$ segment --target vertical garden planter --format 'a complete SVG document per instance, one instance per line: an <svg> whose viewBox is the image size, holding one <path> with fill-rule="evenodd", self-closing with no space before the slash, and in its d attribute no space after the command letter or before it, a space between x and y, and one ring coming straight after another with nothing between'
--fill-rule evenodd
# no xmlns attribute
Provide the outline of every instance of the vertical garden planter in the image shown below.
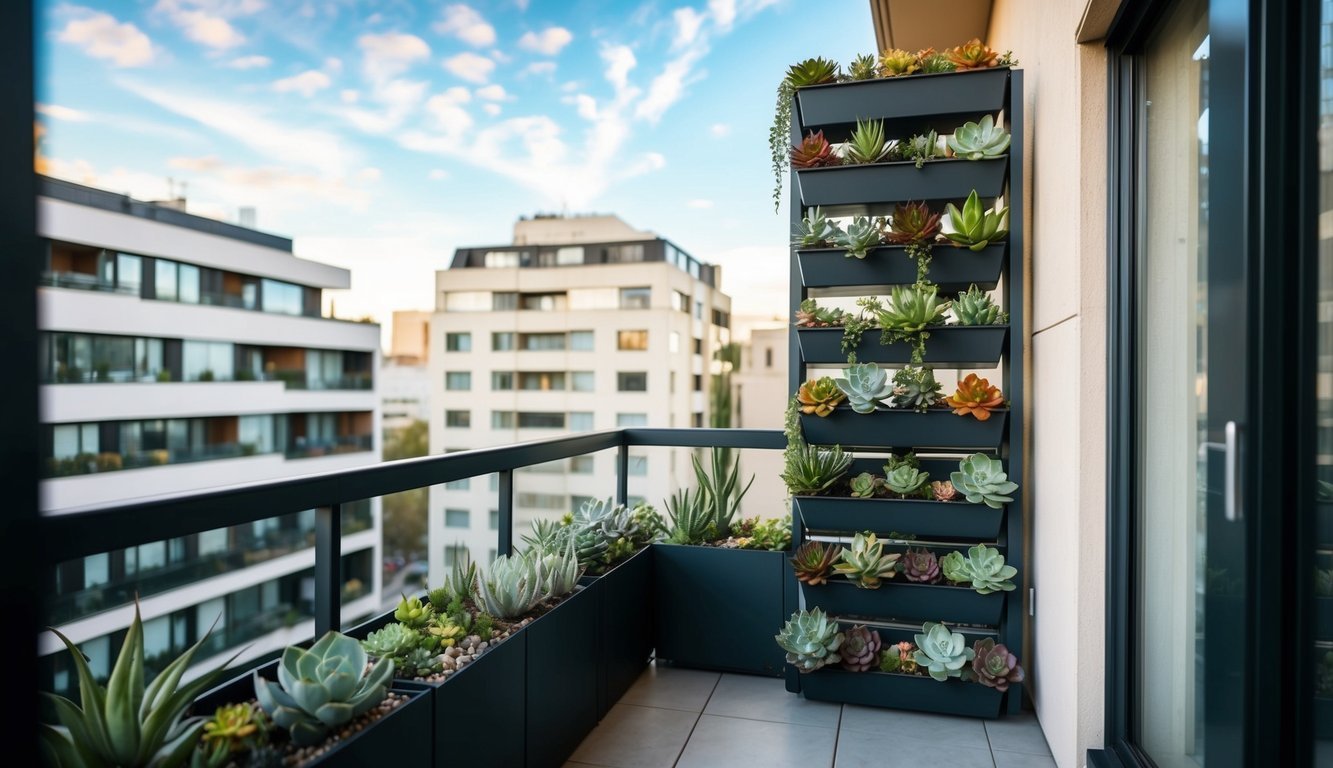
<svg viewBox="0 0 1333 768"><path fill-rule="evenodd" d="M1003 352L1008 335L1008 326L942 326L931 329L923 361L935 368L995 368ZM808 364L845 365L849 355L842 350L843 329L839 328L800 328L797 332L802 358ZM863 333L858 345L853 349L858 361L900 366L911 362L912 349L908 343L881 344L879 329L871 329Z"/></svg>
<svg viewBox="0 0 1333 768"><path fill-rule="evenodd" d="M653 579L654 554L651 547L646 547L597 579L599 586L599 674L598 720L604 717L617 700L632 686L647 665L653 653L654 590Z"/></svg>
<svg viewBox="0 0 1333 768"><path fill-rule="evenodd" d="M801 677L801 689L807 699L840 702L872 706L901 708L921 712L960 715L985 718L998 718L1004 704L1005 694L982 685L953 679L942 682L923 676L871 672L853 673L834 668L825 668Z"/></svg>
<svg viewBox="0 0 1333 768"><path fill-rule="evenodd" d="M988 420L981 421L971 416L958 416L948 409L933 409L923 413L904 409L884 409L860 415L847 406L841 406L825 417L801 413L800 422L805 439L812 444L871 448L875 447L992 450L999 448L1004 441L1008 410L992 411Z"/></svg>
<svg viewBox="0 0 1333 768"><path fill-rule="evenodd" d="M870 530L883 537L900 532L911 532L922 539L942 541L998 541L1006 512L982 504L917 500L798 496L793 498L793 510L806 528L814 532L851 534Z"/></svg>
<svg viewBox="0 0 1333 768"><path fill-rule="evenodd" d="M561 765L597 723L599 688L599 645L602 578L594 584L578 589L553 609L535 620L522 631L526 638L526 766ZM472 734L486 733L484 729Z"/></svg>
<svg viewBox="0 0 1333 768"><path fill-rule="evenodd" d="M878 589L862 589L843 579L838 578L820 586L800 585L807 604L819 606L837 617L862 617L893 620L917 626L927 621L941 621L951 626L959 624L999 626L1006 602L1006 593L1001 592L983 595L968 587L916 584L898 578L883 580Z"/></svg>
<svg viewBox="0 0 1333 768"><path fill-rule="evenodd" d="M814 294L825 296L856 296L885 294L891 285L909 285L916 281L916 264L906 253L905 246L880 246L870 250L864 259L849 257L842 249L798 249L797 255L802 285ZM993 290L998 282L1007 253L1007 244L998 242L977 252L967 249L940 244L934 248L930 270L931 281L940 286L941 294L951 294L965 290L974 283L982 290Z"/></svg>
<svg viewBox="0 0 1333 768"><path fill-rule="evenodd" d="M773 676L783 674L784 653L773 641L773 636L785 620L784 603L786 552L779 552L665 544L654 544L657 658L685 667ZM706 640L699 629L708 627L706 634L715 640Z"/></svg>
<svg viewBox="0 0 1333 768"><path fill-rule="evenodd" d="M806 206L821 206L826 214L839 216L867 212L876 214L890 210L891 204L910 201L963 201L974 190L982 198L993 198L1003 194L1009 157L980 160L944 159L927 161L920 169L911 161L798 169L796 173L801 201Z"/></svg>
<svg viewBox="0 0 1333 768"><path fill-rule="evenodd" d="M796 94L796 116L803 130L822 130L832 134L830 141L839 140L851 131L857 121L869 119L884 120L887 136L902 136L934 130L942 134L951 132L958 126L983 114L994 114L1004 109L1009 91L1009 72L1005 69L987 69L960 73L926 74L800 88Z"/></svg>

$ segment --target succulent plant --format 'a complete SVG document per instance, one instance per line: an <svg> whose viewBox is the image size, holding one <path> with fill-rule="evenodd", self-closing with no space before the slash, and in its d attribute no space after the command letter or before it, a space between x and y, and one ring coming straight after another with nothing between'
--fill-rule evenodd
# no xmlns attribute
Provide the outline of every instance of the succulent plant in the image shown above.
<svg viewBox="0 0 1333 768"><path fill-rule="evenodd" d="M441 621L438 615L436 621L426 628L421 635L421 647L429 651L439 651L456 645L467 633L465 627L450 621ZM470 618L470 614L465 614Z"/></svg>
<svg viewBox="0 0 1333 768"><path fill-rule="evenodd" d="M1010 134L1003 127L996 124L992 116L987 114L978 122L967 122L957 128L954 134L947 138L947 145L957 157L969 160L976 160L1003 155L1010 143Z"/></svg>
<svg viewBox="0 0 1333 768"><path fill-rule="evenodd" d="M962 416L973 415L979 422L988 420L992 411L1004 407L1003 396L999 388L991 385L987 379L978 377L976 373L972 373L959 382L955 393L946 399L947 405L954 409L954 414Z"/></svg>
<svg viewBox="0 0 1333 768"><path fill-rule="evenodd" d="M808 611L796 611L775 637L776 642L786 652L786 661L794 666L802 673L812 672L826 665L840 662L839 649L845 639L837 623L818 608Z"/></svg>
<svg viewBox="0 0 1333 768"><path fill-rule="evenodd" d="M867 472L863 472L852 479L851 484L851 496L854 498L874 498L883 486L883 480Z"/></svg>
<svg viewBox="0 0 1333 768"><path fill-rule="evenodd" d="M889 219L890 231L883 236L886 241L895 244L902 244L927 242L939 232L941 216L939 213L932 213L924 202L897 203Z"/></svg>
<svg viewBox="0 0 1333 768"><path fill-rule="evenodd" d="M956 67L946 54L936 52L933 48L928 48L918 52L917 57L920 64L922 74L935 74L955 71Z"/></svg>
<svg viewBox="0 0 1333 768"><path fill-rule="evenodd" d="M845 231L838 234L833 242L836 246L845 250L848 258L865 259L870 249L881 245L881 228L868 217L859 216L854 218L852 222Z"/></svg>
<svg viewBox="0 0 1333 768"><path fill-rule="evenodd" d="M844 147L843 160L855 164L868 164L882 161L889 152L891 146L885 137L883 121L873 120L863 121L858 118L856 126Z"/></svg>
<svg viewBox="0 0 1333 768"><path fill-rule="evenodd" d="M870 629L863 625L854 625L844 633L844 640L839 650L842 660L842 666L846 669L853 672L864 672L869 670L877 664L881 645L881 639L877 630Z"/></svg>
<svg viewBox="0 0 1333 768"><path fill-rule="evenodd" d="M830 450L817 446L803 446L788 452L782 477L791 495L813 495L825 491L845 474L852 461L852 456L844 453L840 446L833 446Z"/></svg>
<svg viewBox="0 0 1333 768"><path fill-rule="evenodd" d="M943 481L932 481L931 486L932 494L935 500L947 502L957 499L958 494L951 481L945 480Z"/></svg>
<svg viewBox="0 0 1333 768"><path fill-rule="evenodd" d="M681 489L665 501L670 522L667 542L677 544L695 544L702 543L710 537L711 524L712 520L703 493L693 493L690 489Z"/></svg>
<svg viewBox="0 0 1333 768"><path fill-rule="evenodd" d="M80 705L66 698L43 692L42 697L53 707L58 725L41 723L39 734L46 759L56 765L158 766L179 766L188 760L205 725L204 718L185 718L185 713L198 695L212 686L230 661L205 672L184 685L181 679L196 652L206 642L211 631L172 662L146 687L144 677L144 636L137 600L134 615L105 687L98 683L82 653L61 631L50 630L65 644L76 673L80 695Z"/></svg>
<svg viewBox="0 0 1333 768"><path fill-rule="evenodd" d="M1018 488L1017 484L1009 481L1001 460L989 457L982 453L975 453L960 461L959 470L951 473L950 480L955 489L963 494L969 503L983 503L998 510L1005 504L1013 500L1009 495Z"/></svg>
<svg viewBox="0 0 1333 768"><path fill-rule="evenodd" d="M839 66L836 62L821 58L810 58L791 66L777 87L774 118L770 128L768 139L770 147L772 169L774 174L774 189L773 193L775 212L779 208L785 176L790 160L790 142L791 112L795 91L803 87L835 82L839 76Z"/></svg>
<svg viewBox="0 0 1333 768"><path fill-rule="evenodd" d="M422 638L421 632L401 623L391 623L376 631L369 633L361 643L363 649L373 657L398 659L420 645Z"/></svg>
<svg viewBox="0 0 1333 768"><path fill-rule="evenodd" d="M942 575L938 558L932 551L925 549L914 550L909 548L900 560L903 574L909 582L932 584L937 582Z"/></svg>
<svg viewBox="0 0 1333 768"><path fill-rule="evenodd" d="M901 665L901 660L895 645L881 650L879 658L879 671L887 673L896 673L900 671Z"/></svg>
<svg viewBox="0 0 1333 768"><path fill-rule="evenodd" d="M892 394L893 388L888 379L888 373L874 363L855 363L843 370L843 376L834 380L837 387L846 397L849 405L857 413L865 414L874 412L879 405Z"/></svg>
<svg viewBox="0 0 1333 768"><path fill-rule="evenodd" d="M898 148L904 159L915 161L916 168L921 169L925 162L940 156L940 151L938 147L938 136L936 131L932 130L923 135L914 135L907 140Z"/></svg>
<svg viewBox="0 0 1333 768"><path fill-rule="evenodd" d="M797 247L812 248L832 245L841 233L841 229L835 221L824 216L820 208L816 206L803 218L801 228L794 242Z"/></svg>
<svg viewBox="0 0 1333 768"><path fill-rule="evenodd" d="M394 614L395 619L402 624L414 629L424 628L435 617L435 609L431 603L424 602L418 597L412 597L402 596Z"/></svg>
<svg viewBox="0 0 1333 768"><path fill-rule="evenodd" d="M896 373L893 379L894 386L891 402L894 407L906 408L923 412L938 403L942 394L942 386L936 379L931 368L916 366L905 366Z"/></svg>
<svg viewBox="0 0 1333 768"><path fill-rule="evenodd" d="M937 681L944 681L951 677L961 677L963 667L974 658L974 650L965 646L965 639L962 634L953 632L942 623L926 622L923 626L923 633L913 635L917 649L913 655L914 660L919 666L926 667L930 676Z"/></svg>
<svg viewBox="0 0 1333 768"><path fill-rule="evenodd" d="M886 472L884 484L889 491L903 497L916 494L929 480L929 474L911 466L902 465Z"/></svg>
<svg viewBox="0 0 1333 768"><path fill-rule="evenodd" d="M844 396L832 378L827 376L816 379L812 379L802 384L798 391L797 398L802 413L826 417L844 400Z"/></svg>
<svg viewBox="0 0 1333 768"><path fill-rule="evenodd" d="M570 527L562 521L545 518L535 518L531 524L531 533L522 535L522 540L525 544L528 551L539 553L545 553L557 551L563 547L566 540L570 538Z"/></svg>
<svg viewBox="0 0 1333 768"><path fill-rule="evenodd" d="M952 202L946 205L951 231L943 232L943 237L956 244L974 251L980 251L993 242L1002 240L1008 233L1001 225L1008 211L1007 207L996 210L986 210L982 208L975 188L969 195L960 211Z"/></svg>
<svg viewBox="0 0 1333 768"><path fill-rule="evenodd" d="M443 664L440 653L419 647L409 651L400 658L395 660L395 667L399 676L408 678L427 677L443 672Z"/></svg>
<svg viewBox="0 0 1333 768"><path fill-rule="evenodd" d="M205 722L197 750L191 760L191 765L197 768L222 768L233 761L233 755L250 754L267 746L269 722L263 711L255 703L243 703L223 705L216 709L213 716ZM247 758L244 762L247 768L255 763Z"/></svg>
<svg viewBox="0 0 1333 768"><path fill-rule="evenodd" d="M883 310L877 313L877 320L881 328L887 331L903 334L914 334L941 323L951 303L939 300L937 287L933 285L916 284L892 286L888 301Z"/></svg>
<svg viewBox="0 0 1333 768"><path fill-rule="evenodd" d="M641 546L657 541L664 537L667 529L665 519L652 505L645 502L639 502L631 511L631 516L637 529L634 539L634 543Z"/></svg>
<svg viewBox="0 0 1333 768"><path fill-rule="evenodd" d="M906 674L916 674L918 671L918 665L915 659L916 646L912 642L906 641L902 641L891 647L896 649L898 653L900 661L900 671Z"/></svg>
<svg viewBox="0 0 1333 768"><path fill-rule="evenodd" d="M567 540L565 551L534 555L536 568L544 598L561 597L572 592L585 570L576 554L574 540ZM616 541L629 541L626 537ZM618 508L624 510L623 506Z"/></svg>
<svg viewBox="0 0 1333 768"><path fill-rule="evenodd" d="M973 39L964 44L948 50L946 54L948 58L954 65L957 71L991 68L1000 65L1000 55L976 38Z"/></svg>
<svg viewBox="0 0 1333 768"><path fill-rule="evenodd" d="M838 79L840 66L837 62L819 57L804 60L789 67L784 82L794 88L804 87L834 82Z"/></svg>
<svg viewBox="0 0 1333 768"><path fill-rule="evenodd" d="M475 593L477 581L477 566L471 559L469 552L464 546L455 554L454 565L446 576L443 588L452 599L443 603L431 603L437 605L446 605L453 600L465 601L471 598Z"/></svg>
<svg viewBox="0 0 1333 768"><path fill-rule="evenodd" d="M738 522L733 528L732 535L740 549L748 549L786 552L791 548L792 530L790 514L777 518L760 518L756 516Z"/></svg>
<svg viewBox="0 0 1333 768"><path fill-rule="evenodd" d="M855 57L847 67L849 80L856 81L868 80L880 77L880 69L876 57L872 54L863 54Z"/></svg>
<svg viewBox="0 0 1333 768"><path fill-rule="evenodd" d="M715 449L710 452L710 471L705 471L696 454L691 456L693 468L698 485L698 491L710 516L710 524L716 537L725 538L730 537L732 522L742 500L754 482L753 475L743 488L739 482L740 464L738 455L732 460L730 452Z"/></svg>
<svg viewBox="0 0 1333 768"><path fill-rule="evenodd" d="M831 570L839 555L839 548L814 540L808 540L798 548L790 559L797 579L802 582L815 586L827 583Z"/></svg>
<svg viewBox="0 0 1333 768"><path fill-rule="evenodd" d="M858 587L866 589L878 589L883 578L893 578L896 572L896 564L900 556L896 553L884 554L882 544L872 532L855 534L849 548L843 548L840 554L840 561L834 565L834 571L853 581Z"/></svg>
<svg viewBox="0 0 1333 768"><path fill-rule="evenodd" d="M1009 651L1005 645L996 643L993 638L983 638L976 641L973 648L974 656L971 664L972 676L977 682L1000 691L1007 691L1010 684L1022 682L1025 674L1018 663L1017 657Z"/></svg>
<svg viewBox="0 0 1333 768"><path fill-rule="evenodd" d="M308 650L292 645L285 649L278 667L278 682L269 681L254 673L255 692L260 705L276 724L289 732L293 744L303 747L319 743L330 730L347 723L376 706L385 698L395 667L392 659L381 659L367 671L367 655L356 640L335 631L329 631Z"/></svg>
<svg viewBox="0 0 1333 768"><path fill-rule="evenodd" d="M491 615L504 619L517 618L530 611L543 597L543 584L534 559L521 554L500 555L492 562L484 576L478 580L476 596L480 605Z"/></svg>
<svg viewBox="0 0 1333 768"><path fill-rule="evenodd" d="M797 327L808 327L813 328L839 326L843 325L846 320L846 314L843 310L835 308L820 308L814 299L806 299L801 302L795 316Z"/></svg>
<svg viewBox="0 0 1333 768"><path fill-rule="evenodd" d="M798 145L792 146L790 153L790 162L793 167L805 169L831 166L839 164L839 157L824 136L822 131L809 133Z"/></svg>
<svg viewBox="0 0 1333 768"><path fill-rule="evenodd" d="M952 303L952 310L958 326L982 326L1008 323L1008 315L1000 309L989 293L979 289L976 284L972 284L966 292L959 293L957 297Z"/></svg>
<svg viewBox="0 0 1333 768"><path fill-rule="evenodd" d="M879 61L880 74L884 77L893 77L914 74L919 68L919 62L916 54L900 49L890 49L881 53Z"/></svg>
<svg viewBox="0 0 1333 768"><path fill-rule="evenodd" d="M891 472L901 466L905 466L920 469L920 459L913 451L909 451L901 455L894 453L888 453L885 460L884 469L886 473Z"/></svg>
<svg viewBox="0 0 1333 768"><path fill-rule="evenodd" d="M940 560L940 567L946 579L956 584L970 584L975 591L983 595L1001 591L1012 591L1016 588L1011 580L1018 571L1012 566L1006 565L1002 554L996 549L982 543L969 548L967 557L956 551L950 553Z"/></svg>

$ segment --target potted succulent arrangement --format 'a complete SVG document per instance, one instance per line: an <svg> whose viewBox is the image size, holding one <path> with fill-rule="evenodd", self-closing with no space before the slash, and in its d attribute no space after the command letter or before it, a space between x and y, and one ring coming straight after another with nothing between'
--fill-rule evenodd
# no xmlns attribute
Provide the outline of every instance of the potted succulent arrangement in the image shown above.
<svg viewBox="0 0 1333 768"><path fill-rule="evenodd" d="M802 674L802 690L807 698L882 706L894 706L921 711L997 718L1010 685L1024 681L1024 673L1016 656L991 636L970 638L941 622L925 621L920 633L872 629L859 623L845 626L819 608L794 613L775 638L787 662Z"/></svg>
<svg viewBox="0 0 1333 768"><path fill-rule="evenodd" d="M655 544L656 657L682 666L774 676L782 675L782 660L767 640L773 628L785 613L784 590L788 583L786 556L791 543L790 519L735 519L740 502L753 479L741 486L738 461L731 462L723 451L713 450L709 470L694 458L697 489L682 489L667 501L667 530L665 538ZM705 626L728 637L727 643L698 643L698 626Z"/></svg>

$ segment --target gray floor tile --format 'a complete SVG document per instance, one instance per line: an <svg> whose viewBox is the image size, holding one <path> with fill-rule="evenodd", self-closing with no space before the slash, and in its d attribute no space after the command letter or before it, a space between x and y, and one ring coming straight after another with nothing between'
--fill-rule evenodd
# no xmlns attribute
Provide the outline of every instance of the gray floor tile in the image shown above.
<svg viewBox="0 0 1333 768"><path fill-rule="evenodd" d="M985 727L992 750L997 750L1049 756L1051 752L1039 723L1029 712L1018 716L1008 717L1002 719L985 721Z"/></svg>
<svg viewBox="0 0 1333 768"><path fill-rule="evenodd" d="M1057 765L1049 753L1042 755L997 750L992 752L996 768L1057 768Z"/></svg>
<svg viewBox="0 0 1333 768"><path fill-rule="evenodd" d="M840 705L822 702L809 701L800 696L786 691L784 680L747 675L723 674L704 711L705 714L777 722L800 724L834 728L838 724Z"/></svg>
<svg viewBox="0 0 1333 768"><path fill-rule="evenodd" d="M990 749L983 720L849 705L845 705L840 726L842 731L860 731L892 734L896 739L929 742L936 744L947 744L953 747Z"/></svg>
<svg viewBox="0 0 1333 768"><path fill-rule="evenodd" d="M583 742L571 757L571 762L618 768L672 768L689 738L698 716L694 712L627 705L622 702L616 705Z"/></svg>
<svg viewBox="0 0 1333 768"><path fill-rule="evenodd" d="M916 768L923 765L934 765L944 761L951 768L994 768L990 749L958 746L949 742L934 743L901 738L901 733L892 729L875 732L842 729L838 735L836 768L862 768L867 765L882 768Z"/></svg>
<svg viewBox="0 0 1333 768"><path fill-rule="evenodd" d="M719 673L659 666L655 664L649 666L625 695L620 699L620 703L689 711L697 713L702 711L720 677Z"/></svg>
<svg viewBox="0 0 1333 768"><path fill-rule="evenodd" d="M682 768L825 768L832 765L836 731L832 728L702 715L677 765Z"/></svg>

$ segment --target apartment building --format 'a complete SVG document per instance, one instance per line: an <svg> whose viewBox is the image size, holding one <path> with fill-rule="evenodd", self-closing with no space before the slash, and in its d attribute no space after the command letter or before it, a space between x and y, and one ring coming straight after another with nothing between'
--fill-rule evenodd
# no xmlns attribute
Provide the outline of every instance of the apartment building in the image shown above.
<svg viewBox="0 0 1333 768"><path fill-rule="evenodd" d="M430 389L428 374L430 311L395 311L392 315L391 344L388 354L382 361L378 385L382 410L382 429L388 432L404 428L416 421L426 421L429 414L428 406Z"/></svg>
<svg viewBox="0 0 1333 768"><path fill-rule="evenodd" d="M735 427L749 429L783 429L786 408L791 396L788 383L789 329L785 323L750 327L748 337L740 342L740 368L732 377ZM751 450L740 452L743 477L753 475L757 478L742 501L741 515L773 517L787 512L789 505L785 486L777 480L784 470L783 456L780 452Z"/></svg>
<svg viewBox="0 0 1333 768"><path fill-rule="evenodd" d="M46 247L45 275L39 294L43 512L49 516L135 498L354 467L379 461L379 401L376 391L380 330L375 324L345 322L321 317L321 290L349 287L349 271L294 257L291 240L186 213L181 205L153 204L55 179L41 178L38 227ZM244 658L262 655L312 633L314 509L241 527L211 531L64 563L49 588L47 621L81 645L93 664L106 666L132 616L134 595L140 596L148 658L172 658L216 625L201 659L245 646ZM379 501L369 500L343 509L344 614L350 619L379 608ZM56 690L69 687L71 671L57 638L47 632L40 647Z"/></svg>
<svg viewBox="0 0 1333 768"><path fill-rule="evenodd" d="M613 215L526 218L515 225L512 245L459 248L449 269L436 273L437 310L430 324L430 446L433 453L496 445L572 432L629 427L701 427L709 424L709 390L715 350L730 340L730 298L720 291L720 268L703 263L654 233L637 231ZM460 546L481 562L494 556L496 543L496 478L463 480L432 489L429 511L430 567L435 578L450 564ZM558 517L590 498L604 498L614 493L615 456L604 453L516 474L515 527L521 531L536 517ZM630 454L629 495L657 504L692 476L688 450L661 448Z"/></svg>

